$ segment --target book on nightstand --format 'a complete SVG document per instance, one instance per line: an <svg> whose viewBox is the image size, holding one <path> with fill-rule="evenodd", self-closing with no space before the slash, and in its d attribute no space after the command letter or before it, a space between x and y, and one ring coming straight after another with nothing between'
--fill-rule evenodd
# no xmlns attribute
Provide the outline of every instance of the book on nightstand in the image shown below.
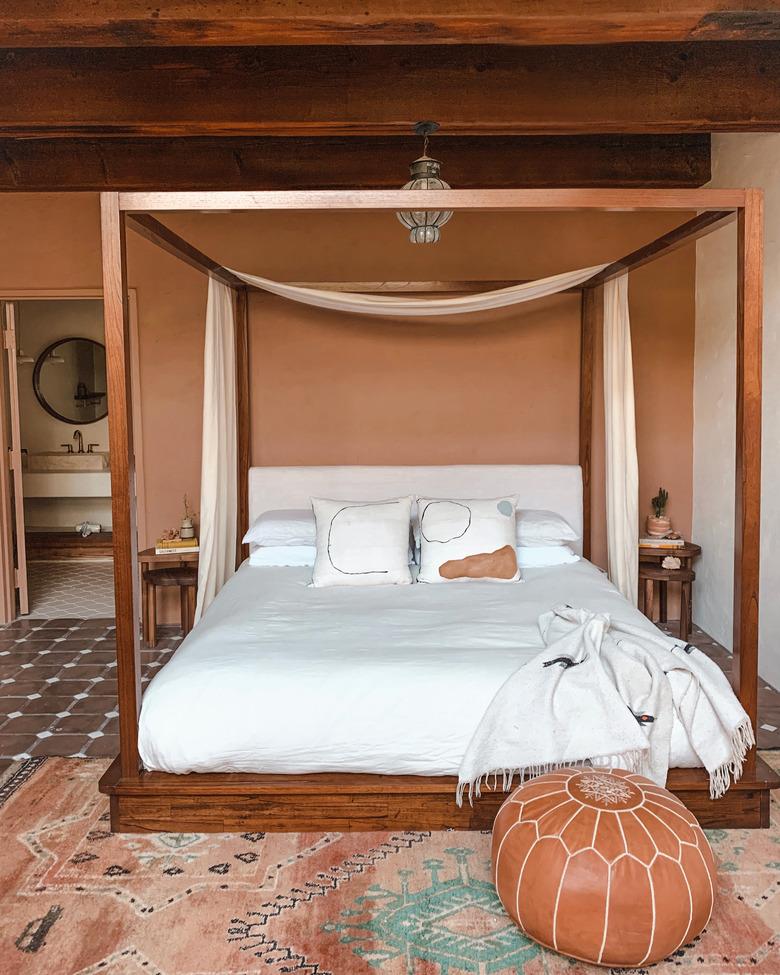
<svg viewBox="0 0 780 975"><path fill-rule="evenodd" d="M181 539L177 537L172 539L158 539L155 546L155 555L169 554L199 553L199 542L197 538Z"/></svg>
<svg viewBox="0 0 780 975"><path fill-rule="evenodd" d="M675 549L685 546L685 540L681 538L657 538L645 537L639 539L639 548L667 549Z"/></svg>

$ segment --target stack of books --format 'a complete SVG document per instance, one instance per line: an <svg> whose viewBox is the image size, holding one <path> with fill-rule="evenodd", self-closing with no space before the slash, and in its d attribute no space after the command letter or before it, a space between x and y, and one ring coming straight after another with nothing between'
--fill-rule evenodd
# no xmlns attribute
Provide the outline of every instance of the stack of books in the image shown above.
<svg viewBox="0 0 780 975"><path fill-rule="evenodd" d="M669 538L647 537L643 537L639 539L639 546L642 548L665 549L674 549L679 548L685 545L685 540L682 538Z"/></svg>
<svg viewBox="0 0 780 975"><path fill-rule="evenodd" d="M157 555L168 554L199 553L199 543L197 538L191 538L183 539L176 537L174 538L158 539L155 546L155 552Z"/></svg>

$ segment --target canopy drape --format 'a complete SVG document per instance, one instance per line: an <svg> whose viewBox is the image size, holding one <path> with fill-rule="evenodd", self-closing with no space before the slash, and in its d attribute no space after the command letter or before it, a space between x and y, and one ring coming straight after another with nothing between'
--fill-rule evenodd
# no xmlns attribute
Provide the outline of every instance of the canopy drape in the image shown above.
<svg viewBox="0 0 780 975"><path fill-rule="evenodd" d="M447 298L427 298L328 291L289 285L236 271L230 271L245 282L275 295L305 304L339 311L372 315L402 317L423 317L471 313L505 307L555 294L582 284L607 265L598 265L487 292Z"/></svg>
<svg viewBox="0 0 780 975"><path fill-rule="evenodd" d="M237 478L236 463L237 451L234 305L230 288L211 277L207 308L205 345L199 584L196 619L200 617L234 570L236 547ZM626 597L636 606L638 574L637 558L638 484L634 414L634 393L626 274L604 286L604 351L607 478L607 528L610 578ZM607 265L602 264L484 293L444 298L426 298L340 292L289 285L237 271L231 273L248 284L292 301L341 312L374 316L423 317L472 313L504 307L549 296L584 284Z"/></svg>
<svg viewBox="0 0 780 975"><path fill-rule="evenodd" d="M210 276L207 303L204 360L200 538L197 599L195 617L196 622L234 571L237 546L237 421L234 293L230 287Z"/></svg>
<svg viewBox="0 0 780 975"><path fill-rule="evenodd" d="M603 353L605 421L607 545L609 577L626 599L636 606L638 602L638 461L637 457L632 353L628 298L628 274L624 274L604 284Z"/></svg>

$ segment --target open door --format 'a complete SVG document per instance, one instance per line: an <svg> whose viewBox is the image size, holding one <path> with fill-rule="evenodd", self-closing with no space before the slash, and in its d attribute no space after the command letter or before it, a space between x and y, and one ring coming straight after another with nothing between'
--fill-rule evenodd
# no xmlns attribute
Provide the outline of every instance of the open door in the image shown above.
<svg viewBox="0 0 780 975"><path fill-rule="evenodd" d="M3 345L6 351L6 379L1 420L3 429L2 437L8 458L8 464L3 473L10 471L10 479L6 480L3 500L5 509L0 518L7 518L10 510L10 526L13 539L13 585L17 589L19 613L25 615L29 613L29 602L26 560L21 438L19 408L17 358L16 311L13 302L2 302Z"/></svg>

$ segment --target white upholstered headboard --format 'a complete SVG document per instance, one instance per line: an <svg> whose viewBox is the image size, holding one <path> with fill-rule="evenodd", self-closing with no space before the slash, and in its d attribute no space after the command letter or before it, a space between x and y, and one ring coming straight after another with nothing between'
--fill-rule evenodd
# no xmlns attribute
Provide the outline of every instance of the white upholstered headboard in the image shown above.
<svg viewBox="0 0 780 975"><path fill-rule="evenodd" d="M308 507L312 496L348 500L371 501L409 494L433 497L458 498L494 497L506 494L517 494L520 508L549 509L561 514L582 536L583 520L581 467L573 465L456 465L452 466L332 466L310 467L252 467L249 471L249 523L267 510ZM581 542L574 547L581 553Z"/></svg>

